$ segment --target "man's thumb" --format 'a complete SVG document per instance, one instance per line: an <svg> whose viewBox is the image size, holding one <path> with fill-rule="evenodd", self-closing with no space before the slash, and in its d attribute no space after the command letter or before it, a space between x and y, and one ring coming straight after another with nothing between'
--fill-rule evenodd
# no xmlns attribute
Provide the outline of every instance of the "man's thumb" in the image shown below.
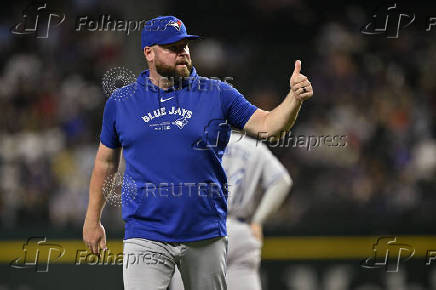
<svg viewBox="0 0 436 290"><path fill-rule="evenodd" d="M299 74L301 70L301 62L300 60L296 60L295 62L295 66L293 74L294 73L295 74Z"/></svg>

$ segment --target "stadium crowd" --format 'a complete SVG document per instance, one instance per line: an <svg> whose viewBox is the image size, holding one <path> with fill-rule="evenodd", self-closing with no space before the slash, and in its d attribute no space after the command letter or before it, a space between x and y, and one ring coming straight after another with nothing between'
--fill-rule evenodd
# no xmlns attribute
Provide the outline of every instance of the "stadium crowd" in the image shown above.
<svg viewBox="0 0 436 290"><path fill-rule="evenodd" d="M322 17L322 9L314 10L296 1L255 1L254 4L238 4L247 11L243 19L227 18L223 28L206 17L194 18L208 7L179 14L189 26L192 33L203 35L204 39L192 42L191 51L194 65L202 76L233 77L232 84L253 103L264 109L271 109L281 101L287 92L294 58L302 59L302 73L311 77L315 97L307 102L291 134L295 136L345 136L345 146L329 146L321 144L309 150L304 146L270 146L286 167L295 181L292 193L285 206L268 222L270 232L289 234L340 234L400 232L434 233L432 205L436 202L436 88L433 69L436 65L436 42L428 34L412 29L402 32L399 39L363 35L358 29L369 20L370 11L350 5L342 9L341 21ZM52 29L47 40L11 34L10 27L20 20L20 10L4 16L0 28L1 47L0 60L0 223L3 229L26 227L51 226L61 230L69 228L81 229L87 204L89 179L98 142L103 108L106 98L101 85L104 73L114 67L124 67L138 74L146 63L136 63L141 51L134 57L127 56L127 46L139 47L139 35L128 35L118 32L74 32L70 22ZM67 14L97 15L102 7L97 0L85 5L83 1L74 1L71 7L63 7ZM105 224L121 232L122 225L117 207L105 212ZM167 4L158 14L168 11L182 11L178 4ZM293 19L291 25L273 15L289 15ZM293 28L297 37L282 32ZM251 30L250 18L260 27ZM230 34L224 32L227 28L239 30ZM310 32L311 37L302 41L305 32Z"/></svg>

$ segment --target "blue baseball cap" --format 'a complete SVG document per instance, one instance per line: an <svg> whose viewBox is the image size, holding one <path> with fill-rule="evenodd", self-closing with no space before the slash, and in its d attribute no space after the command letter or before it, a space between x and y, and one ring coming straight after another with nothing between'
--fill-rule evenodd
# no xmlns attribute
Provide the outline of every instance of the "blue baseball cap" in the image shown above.
<svg viewBox="0 0 436 290"><path fill-rule="evenodd" d="M187 34L186 27L182 21L173 16L160 16L158 17L147 21L141 33L142 50L147 46L168 44L176 42L182 39L196 39L200 37L196 35L191 35Z"/></svg>

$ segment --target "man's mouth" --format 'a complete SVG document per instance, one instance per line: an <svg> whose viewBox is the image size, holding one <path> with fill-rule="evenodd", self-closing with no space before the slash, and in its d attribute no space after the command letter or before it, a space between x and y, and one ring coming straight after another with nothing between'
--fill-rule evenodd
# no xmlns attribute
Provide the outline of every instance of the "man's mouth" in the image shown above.
<svg viewBox="0 0 436 290"><path fill-rule="evenodd" d="M188 62L184 61L180 61L182 62L177 62L176 65L181 65L188 66Z"/></svg>

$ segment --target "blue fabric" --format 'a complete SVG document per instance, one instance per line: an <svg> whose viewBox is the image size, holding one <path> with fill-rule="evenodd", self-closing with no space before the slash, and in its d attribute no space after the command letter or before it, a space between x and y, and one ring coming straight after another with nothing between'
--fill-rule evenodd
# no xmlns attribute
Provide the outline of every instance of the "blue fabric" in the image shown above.
<svg viewBox="0 0 436 290"><path fill-rule="evenodd" d="M191 35L187 34L186 26L184 25L182 21L173 16L160 16L146 22L142 31L141 32L141 38L142 50L147 46L151 46L157 44L161 45L173 43L185 38L190 39L195 39L200 36L195 35Z"/></svg>
<svg viewBox="0 0 436 290"><path fill-rule="evenodd" d="M224 82L198 77L194 68L189 79L176 88L163 90L153 85L148 78L149 71L142 72L136 82L117 90L106 103L104 112L101 136L101 142L108 147L115 148L122 146L126 165L123 188L122 216L126 224L125 238L144 238L157 241L178 242L196 241L226 235L227 193L226 185L227 179L221 164L222 156L229 140L231 129L230 125L242 129L257 108L251 104L235 89ZM133 181L136 192L132 198L131 187L125 185L126 181Z"/></svg>

